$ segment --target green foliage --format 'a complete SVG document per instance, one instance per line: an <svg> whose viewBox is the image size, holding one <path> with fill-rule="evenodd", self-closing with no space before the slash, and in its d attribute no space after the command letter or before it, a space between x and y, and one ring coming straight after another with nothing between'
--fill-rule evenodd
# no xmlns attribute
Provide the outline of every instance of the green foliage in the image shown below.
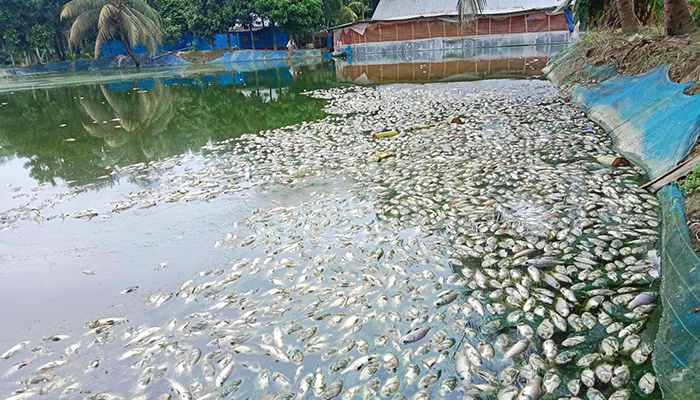
<svg viewBox="0 0 700 400"><path fill-rule="evenodd" d="M184 0L160 0L157 5L157 9L163 21L163 42L169 44L174 44L178 42L181 36L189 31L187 21L187 17L185 11L189 3Z"/></svg>
<svg viewBox="0 0 700 400"><path fill-rule="evenodd" d="M37 49L41 52L45 52L51 58L65 59L66 51L65 30L69 27L67 23L60 20L60 9L66 0L1 0L0 5L0 57L6 61L13 55L15 59L24 58L24 52L31 53Z"/></svg>
<svg viewBox="0 0 700 400"><path fill-rule="evenodd" d="M257 0L254 2L257 12L275 22L283 32L294 35L295 34L303 35L312 33L323 27L323 6L321 0Z"/></svg>
<svg viewBox="0 0 700 400"><path fill-rule="evenodd" d="M692 170L680 183L680 188L683 190L684 194L689 195L693 193L696 189L700 188L700 164L697 164Z"/></svg>
<svg viewBox="0 0 700 400"><path fill-rule="evenodd" d="M224 0L188 0L187 5L184 10L184 15L187 22L187 26L191 32L209 42L213 42L215 34L227 32L229 27L233 25L233 8L231 2Z"/></svg>
<svg viewBox="0 0 700 400"><path fill-rule="evenodd" d="M371 9L371 5L370 1L364 0L337 0L339 6L336 19L335 24L342 24L366 19Z"/></svg>
<svg viewBox="0 0 700 400"><path fill-rule="evenodd" d="M688 3L692 10L692 16L694 21L696 25L700 26L700 1L698 0L689 0ZM661 0L655 0L658 1L663 1Z"/></svg>
<svg viewBox="0 0 700 400"><path fill-rule="evenodd" d="M155 52L162 41L162 22L159 14L144 0L72 0L63 6L60 18L74 21L70 29L69 40L70 45L75 48L81 48L84 41L96 27L95 57L99 56L102 44L115 40L121 40L133 47L140 43L144 43L151 52Z"/></svg>
<svg viewBox="0 0 700 400"><path fill-rule="evenodd" d="M28 32L27 40L30 46L37 48L41 48L45 46L50 40L53 33L51 29L47 26L43 25L35 25L30 28Z"/></svg>

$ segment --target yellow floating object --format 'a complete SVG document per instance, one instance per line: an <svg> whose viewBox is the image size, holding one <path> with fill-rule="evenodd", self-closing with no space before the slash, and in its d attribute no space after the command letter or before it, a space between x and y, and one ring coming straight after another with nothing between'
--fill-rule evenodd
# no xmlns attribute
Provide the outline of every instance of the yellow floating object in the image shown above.
<svg viewBox="0 0 700 400"><path fill-rule="evenodd" d="M382 161L382 160L387 158L394 157L395 155L394 153L390 153L382 152L378 154L378 162Z"/></svg>
<svg viewBox="0 0 700 400"><path fill-rule="evenodd" d="M375 139L389 137L398 135L398 132L396 131L389 131L387 132L377 133L373 135L374 140Z"/></svg>

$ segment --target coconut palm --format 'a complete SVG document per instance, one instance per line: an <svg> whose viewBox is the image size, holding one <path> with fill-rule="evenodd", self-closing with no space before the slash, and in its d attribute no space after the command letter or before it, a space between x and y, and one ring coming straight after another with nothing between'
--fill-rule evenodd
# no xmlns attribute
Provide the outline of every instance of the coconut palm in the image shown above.
<svg viewBox="0 0 700 400"><path fill-rule="evenodd" d="M687 3L683 0L666 0L664 3L664 8L665 28L668 36L677 36L687 34L693 32L696 28L695 24L691 16Z"/></svg>
<svg viewBox="0 0 700 400"><path fill-rule="evenodd" d="M481 14L488 0L458 0L457 5L460 27L463 31L467 22L471 21L477 18L479 14Z"/></svg>
<svg viewBox="0 0 700 400"><path fill-rule="evenodd" d="M370 8L366 2L361 0L338 0L339 7L338 14L338 23L356 22L356 21L361 19L365 19L365 14Z"/></svg>
<svg viewBox="0 0 700 400"><path fill-rule="evenodd" d="M151 52L155 52L162 41L162 23L159 14L144 0L72 0L63 6L60 18L75 19L69 31L69 44L73 47L80 47L84 38L95 28L97 32L94 55L98 57L100 53L102 44L115 40L121 40L137 67L141 64L130 49L138 43L144 43Z"/></svg>
<svg viewBox="0 0 700 400"><path fill-rule="evenodd" d="M622 30L626 33L632 34L638 32L641 27L641 24L635 13L634 4L633 0L616 0L616 4L621 25Z"/></svg>

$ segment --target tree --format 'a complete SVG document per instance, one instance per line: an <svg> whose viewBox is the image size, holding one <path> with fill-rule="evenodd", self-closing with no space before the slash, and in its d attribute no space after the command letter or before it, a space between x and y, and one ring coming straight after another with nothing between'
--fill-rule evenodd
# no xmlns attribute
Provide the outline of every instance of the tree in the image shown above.
<svg viewBox="0 0 700 400"><path fill-rule="evenodd" d="M466 23L476 18L480 14L481 14L486 3L486 0L458 0L457 5L458 17L461 30L463 30Z"/></svg>
<svg viewBox="0 0 700 400"><path fill-rule="evenodd" d="M162 42L162 24L160 16L145 0L71 0L62 8L61 19L74 19L69 35L69 44L73 47L81 47L83 41L91 29L97 28L94 57L98 57L101 51L102 44L118 39L122 42L138 68L141 64L130 48L142 42L153 53Z"/></svg>
<svg viewBox="0 0 700 400"><path fill-rule="evenodd" d="M44 25L34 25L28 30L27 40L30 46L32 46L35 50L40 62L42 61L42 57L40 53L39 48L44 48L49 42L53 34L52 30L48 27Z"/></svg>
<svg viewBox="0 0 700 400"><path fill-rule="evenodd" d="M665 0L664 5L664 17L666 33L669 36L677 36L687 34L693 32L696 28L686 3L684 0Z"/></svg>
<svg viewBox="0 0 700 400"><path fill-rule="evenodd" d="M273 49L277 51L277 41L276 32L277 28L276 25L275 18L279 16L276 8L273 3L268 0L256 0L254 3L255 10L256 10L260 17L261 22L267 19L272 27L273 39Z"/></svg>
<svg viewBox="0 0 700 400"><path fill-rule="evenodd" d="M188 7L186 8L185 15L189 30L197 36L207 40L212 46L212 51L214 48L214 35L223 32L228 32L233 20L233 9L230 1L218 0L188 0Z"/></svg>
<svg viewBox="0 0 700 400"><path fill-rule="evenodd" d="M616 0L616 3L621 25L623 32L631 34L639 31L641 24L634 12L634 4L632 0Z"/></svg>
<svg viewBox="0 0 700 400"><path fill-rule="evenodd" d="M266 12L265 16L271 20L276 22L283 32L293 35L297 34L302 35L312 33L319 29L323 26L323 6L321 0L257 0L256 5L261 6L265 3Z"/></svg>
<svg viewBox="0 0 700 400"><path fill-rule="evenodd" d="M157 9L163 21L163 31L164 43L170 44L174 44L178 42L183 34L189 31L188 30L186 11L189 3L184 0L160 0L158 3Z"/></svg>
<svg viewBox="0 0 700 400"><path fill-rule="evenodd" d="M338 16L337 17L336 24L342 24L350 22L354 22L361 19L365 20L365 14L372 8L366 1L360 0L337 0L339 4Z"/></svg>
<svg viewBox="0 0 700 400"><path fill-rule="evenodd" d="M257 5L261 5L264 10L265 6L259 4L254 0L232 0L232 8L233 18L241 25L249 30L250 34L252 48L255 49L255 43L253 33L253 27L255 22L261 19L259 15Z"/></svg>

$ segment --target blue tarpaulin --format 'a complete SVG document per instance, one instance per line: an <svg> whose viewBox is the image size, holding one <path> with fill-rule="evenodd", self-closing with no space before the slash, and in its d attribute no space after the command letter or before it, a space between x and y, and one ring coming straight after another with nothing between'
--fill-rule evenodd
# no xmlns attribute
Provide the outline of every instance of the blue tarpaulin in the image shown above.
<svg viewBox="0 0 700 400"><path fill-rule="evenodd" d="M574 15L572 9L569 7L564 10L564 12L566 19L568 28L571 33L572 31L573 33L575 24L574 23Z"/></svg>

